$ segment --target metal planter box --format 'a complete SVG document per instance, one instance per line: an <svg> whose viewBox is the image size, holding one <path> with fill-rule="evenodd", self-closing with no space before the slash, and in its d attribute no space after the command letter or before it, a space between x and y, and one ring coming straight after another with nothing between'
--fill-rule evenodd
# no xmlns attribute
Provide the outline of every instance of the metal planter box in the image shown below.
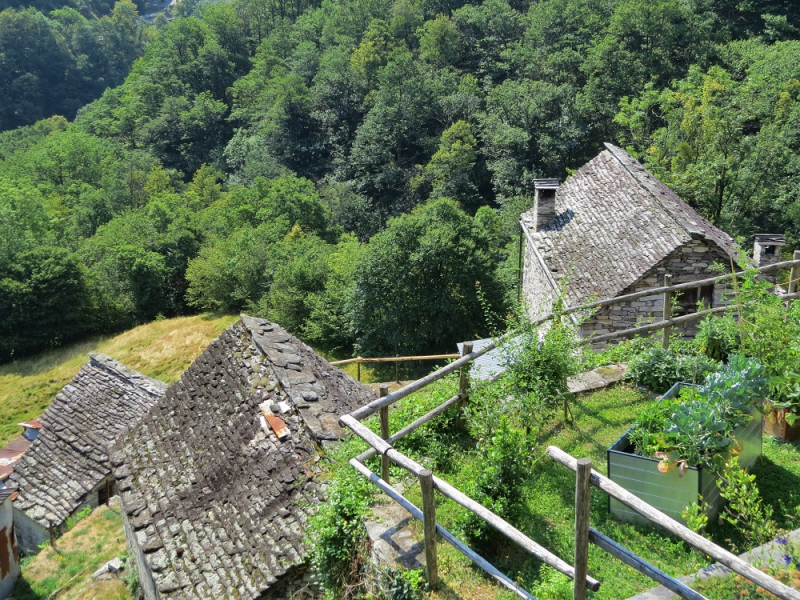
<svg viewBox="0 0 800 600"><path fill-rule="evenodd" d="M711 519L718 513L724 501L720 495L715 475L702 467L688 467L681 477L677 468L665 473L658 472L659 460L635 455L628 439L629 429L607 451L608 478L677 521L685 523L681 513L685 507L697 501L700 495L709 505L708 515ZM753 419L736 429L736 436L742 447L739 456L739 464L748 470L762 453L762 421L760 413L753 408ZM622 520L640 524L649 524L648 520L609 496L609 510L612 515ZM682 386L693 385L685 383L676 383L661 399L675 397Z"/></svg>

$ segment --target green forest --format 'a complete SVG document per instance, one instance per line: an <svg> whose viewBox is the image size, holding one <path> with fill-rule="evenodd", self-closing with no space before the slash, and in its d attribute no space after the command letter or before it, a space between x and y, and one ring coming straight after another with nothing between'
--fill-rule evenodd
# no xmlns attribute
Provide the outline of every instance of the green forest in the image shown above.
<svg viewBox="0 0 800 600"><path fill-rule="evenodd" d="M299 0L182 0L172 21L142 22L131 0L20 4L3 0L0 27L0 362L94 333L117 331L146 321L200 311L247 311L276 321L318 347L371 354L452 351L455 341L487 335L511 309L516 295L518 216L531 205L534 177L565 177L598 153L606 140L623 145L707 218L744 242L755 232L786 233L786 252L800 246L800 19L791 0Z"/></svg>

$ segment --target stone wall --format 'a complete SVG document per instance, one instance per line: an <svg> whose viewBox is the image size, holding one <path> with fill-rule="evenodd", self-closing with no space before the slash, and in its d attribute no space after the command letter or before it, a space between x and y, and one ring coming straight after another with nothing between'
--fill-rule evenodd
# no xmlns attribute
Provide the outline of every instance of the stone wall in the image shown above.
<svg viewBox="0 0 800 600"><path fill-rule="evenodd" d="M20 568L19 555L16 540L12 505L10 499L5 499L4 501L0 500L0 599L7 598L13 590L17 578L20 574Z"/></svg>
<svg viewBox="0 0 800 600"><path fill-rule="evenodd" d="M21 511L14 509L13 514L14 525L18 544L21 551L26 554L33 554L37 553L41 544L49 540L49 534L47 529Z"/></svg>
<svg viewBox="0 0 800 600"><path fill-rule="evenodd" d="M715 263L729 264L729 258L722 250L701 240L694 240L675 251L660 262L635 283L619 295L624 295L652 288L663 286L665 273L673 274L672 285L704 279L714 275L710 267ZM650 322L661 320L663 315L663 295L646 296L633 301L613 304L603 308L588 319L582 326L582 333L584 337L609 333L626 329ZM725 296L730 289L727 284L714 285L713 306L720 306L726 303ZM695 336L698 321L682 325L679 330L683 337L688 338ZM591 345L595 349L602 349L608 345L604 342Z"/></svg>
<svg viewBox="0 0 800 600"><path fill-rule="evenodd" d="M526 234L523 278L522 285L522 297L525 301L529 318L536 320L548 314L556 298L556 293L553 286L535 253L530 239Z"/></svg>

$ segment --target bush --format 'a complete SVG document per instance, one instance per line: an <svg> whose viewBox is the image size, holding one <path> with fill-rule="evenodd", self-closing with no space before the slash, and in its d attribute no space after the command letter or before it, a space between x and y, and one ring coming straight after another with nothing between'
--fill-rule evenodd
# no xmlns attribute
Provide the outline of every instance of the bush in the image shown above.
<svg viewBox="0 0 800 600"><path fill-rule="evenodd" d="M729 354L735 352L740 344L738 326L734 317L730 315L719 317L707 316L699 325L695 340L698 349L711 359L722 361L726 361Z"/></svg>
<svg viewBox="0 0 800 600"><path fill-rule="evenodd" d="M652 346L634 357L628 363L627 377L657 393L664 393L674 384L681 381L695 383L702 380L710 373L720 369L720 362L703 355L681 354L671 349L664 349L659 346Z"/></svg>
<svg viewBox="0 0 800 600"><path fill-rule="evenodd" d="M306 536L310 561L320 586L329 598L341 599L358 596L363 586L363 564L369 559L365 555L367 534L363 520L370 510L371 491L369 484L343 459L339 468L327 488L325 501L321 504L318 511L310 518ZM347 443L340 450L342 457L346 456Z"/></svg>

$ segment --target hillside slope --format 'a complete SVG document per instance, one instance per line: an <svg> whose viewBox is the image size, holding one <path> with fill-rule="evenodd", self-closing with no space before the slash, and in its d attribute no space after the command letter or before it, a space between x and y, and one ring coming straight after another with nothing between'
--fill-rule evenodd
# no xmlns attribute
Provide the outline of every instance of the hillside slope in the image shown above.
<svg viewBox="0 0 800 600"><path fill-rule="evenodd" d="M0 366L0 448L20 432L19 422L38 417L44 411L61 388L74 376L85 361L89 352L99 352L110 356L148 376L170 383L174 382L211 341L236 320L236 316L221 316L205 314L151 322L115 336L99 337L19 360Z"/></svg>

